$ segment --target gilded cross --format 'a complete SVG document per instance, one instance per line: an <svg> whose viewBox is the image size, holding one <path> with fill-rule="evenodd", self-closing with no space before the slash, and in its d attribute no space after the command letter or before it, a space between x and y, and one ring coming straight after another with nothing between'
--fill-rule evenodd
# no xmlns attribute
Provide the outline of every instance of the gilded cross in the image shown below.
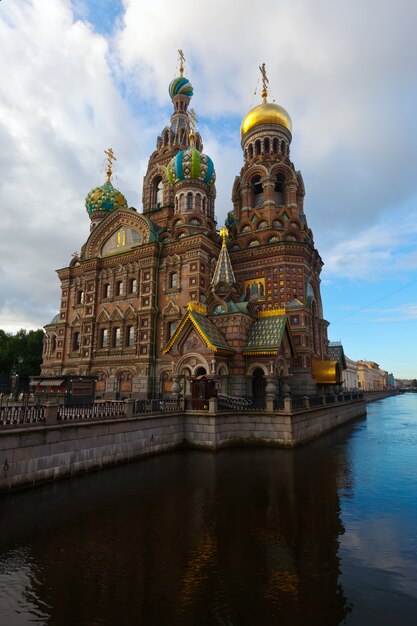
<svg viewBox="0 0 417 626"><path fill-rule="evenodd" d="M266 99L268 91L268 87L269 81L267 77L266 72L265 63L263 63L259 68L261 72L262 78L263 89L262 92L262 98Z"/></svg>
<svg viewBox="0 0 417 626"><path fill-rule="evenodd" d="M224 226L220 231L220 233L219 233L223 240L223 244L226 245L226 239L228 235L228 231L226 227Z"/></svg>
<svg viewBox="0 0 417 626"><path fill-rule="evenodd" d="M107 156L107 168L106 172L107 178L107 182L110 182L110 179L112 174L113 166L112 162L118 159L115 158L112 148L108 148L110 149L104 151Z"/></svg>
<svg viewBox="0 0 417 626"><path fill-rule="evenodd" d="M185 56L182 49L180 49L178 50L179 56L179 65L180 65L179 69L181 77L183 76L185 59Z"/></svg>

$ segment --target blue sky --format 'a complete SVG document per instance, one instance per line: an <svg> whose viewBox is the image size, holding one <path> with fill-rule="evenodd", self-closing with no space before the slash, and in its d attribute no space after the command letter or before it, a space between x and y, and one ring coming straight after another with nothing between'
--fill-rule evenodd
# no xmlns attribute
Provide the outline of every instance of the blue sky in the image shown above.
<svg viewBox="0 0 417 626"><path fill-rule="evenodd" d="M186 74L195 88L193 101L207 153L213 158L217 173L217 215L219 227L231 205L232 183L242 164L239 131L242 116L259 100L258 65L266 62L273 97L289 111L293 121L292 160L303 175L306 187L305 212L324 263L322 289L325 318L330 322L329 338L342 341L349 358L374 360L399 377L417 377L417 174L417 126L414 119L417 108L417 40L414 26L417 22L417 4L412 0L352 0L349 4L327 0L240 0L201 2L155 0L151 3L136 0L3 0L0 4L0 120L1 208L0 327L9 330L41 327L57 312L60 285L53 270L66 265L88 236L89 224L83 203L88 190L103 181L104 149L111 146L118 158L115 182L131 204L140 210L142 179L157 136L169 119L171 106L166 88L177 71L177 48L183 48L187 58Z"/></svg>

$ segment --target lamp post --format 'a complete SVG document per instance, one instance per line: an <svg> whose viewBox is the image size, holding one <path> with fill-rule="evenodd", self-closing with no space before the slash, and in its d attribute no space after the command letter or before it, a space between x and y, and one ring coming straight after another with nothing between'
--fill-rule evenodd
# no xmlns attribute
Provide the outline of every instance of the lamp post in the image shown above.
<svg viewBox="0 0 417 626"><path fill-rule="evenodd" d="M11 390L12 397L15 402L18 396L19 380L19 373L20 367L24 360L22 356L18 356L15 363L12 368L10 376Z"/></svg>

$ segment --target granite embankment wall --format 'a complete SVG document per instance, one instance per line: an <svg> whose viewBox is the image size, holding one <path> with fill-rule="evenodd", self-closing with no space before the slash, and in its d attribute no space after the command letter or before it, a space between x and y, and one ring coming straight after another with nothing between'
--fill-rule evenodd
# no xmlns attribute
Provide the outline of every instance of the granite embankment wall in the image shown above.
<svg viewBox="0 0 417 626"><path fill-rule="evenodd" d="M367 402L371 402L395 395L399 395L400 392L396 390L382 390L380 391L371 391L365 392L364 397L365 401Z"/></svg>
<svg viewBox="0 0 417 626"><path fill-rule="evenodd" d="M350 420L366 414L366 406L363 399L286 413L282 411L266 412L226 412L212 415L205 411L128 418L124 417L103 421L88 421L6 430L0 431L0 491L8 490L93 470L149 455L163 452L184 444L214 450L223 446L256 444L292 447L313 439Z"/></svg>

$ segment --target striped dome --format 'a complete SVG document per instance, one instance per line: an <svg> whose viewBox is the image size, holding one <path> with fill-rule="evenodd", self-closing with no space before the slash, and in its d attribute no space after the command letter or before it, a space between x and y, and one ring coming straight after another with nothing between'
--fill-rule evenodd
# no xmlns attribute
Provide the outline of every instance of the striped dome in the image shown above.
<svg viewBox="0 0 417 626"><path fill-rule="evenodd" d="M193 94L193 88L191 84L187 78L180 76L181 77L174 78L171 82L169 86L169 94L172 100L176 95L182 94L187 96L191 98Z"/></svg>
<svg viewBox="0 0 417 626"><path fill-rule="evenodd" d="M127 203L126 199L120 191L113 187L112 183L108 181L104 185L95 188L89 192L86 198L85 205L87 212L91 214L96 211L110 212L117 208L127 208Z"/></svg>
<svg viewBox="0 0 417 626"><path fill-rule="evenodd" d="M198 180L214 186L215 176L214 164L210 157L198 151L194 146L190 146L186 151L179 151L175 157L170 161L167 167L167 177L171 185L183 180Z"/></svg>

